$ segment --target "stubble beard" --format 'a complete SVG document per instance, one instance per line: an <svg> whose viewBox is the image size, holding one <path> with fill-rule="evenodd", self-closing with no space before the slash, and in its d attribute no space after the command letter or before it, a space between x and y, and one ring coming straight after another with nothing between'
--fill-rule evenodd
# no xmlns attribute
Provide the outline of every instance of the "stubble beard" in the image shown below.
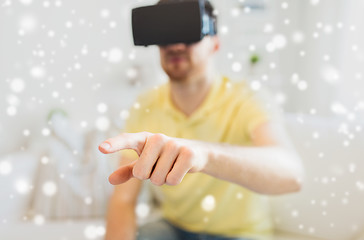
<svg viewBox="0 0 364 240"><path fill-rule="evenodd" d="M192 70L187 67L181 68L183 67L178 66L177 67L173 67L165 69L164 69L166 73L170 79L171 81L176 82L184 82L191 76Z"/></svg>

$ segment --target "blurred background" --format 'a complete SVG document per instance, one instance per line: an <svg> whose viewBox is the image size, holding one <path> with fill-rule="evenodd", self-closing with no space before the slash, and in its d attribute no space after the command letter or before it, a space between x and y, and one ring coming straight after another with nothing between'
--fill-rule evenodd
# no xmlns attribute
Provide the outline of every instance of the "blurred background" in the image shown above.
<svg viewBox="0 0 364 240"><path fill-rule="evenodd" d="M134 100L140 92L165 82L167 78L160 68L158 47L133 47L130 22L131 8L156 3L150 0L95 1L47 0L0 0L0 239L19 239L30 234L40 239L102 239L105 230L103 220L108 197L112 190L106 179L116 166L117 156L102 156L96 148L101 141L120 132ZM273 102L283 109L286 128L303 160L307 173L306 185L301 193L272 198L273 214L277 231L277 239L300 239L355 240L364 239L364 211L362 207L364 200L364 28L364 0L212 0L217 10L222 48L216 59L219 72L236 80L247 80L253 90L269 89ZM141 222L154 213L148 203L148 196L143 196L136 210Z"/></svg>

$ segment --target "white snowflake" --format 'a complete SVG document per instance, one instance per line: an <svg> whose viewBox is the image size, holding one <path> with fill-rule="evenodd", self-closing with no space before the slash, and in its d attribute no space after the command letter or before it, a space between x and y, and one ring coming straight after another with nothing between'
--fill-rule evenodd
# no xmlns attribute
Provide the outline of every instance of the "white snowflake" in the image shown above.
<svg viewBox="0 0 364 240"><path fill-rule="evenodd" d="M138 76L138 72L135 68L131 67L133 68L129 68L126 72L126 76L130 79L133 79L137 77Z"/></svg>
<svg viewBox="0 0 364 240"><path fill-rule="evenodd" d="M234 17L238 17L240 14L240 9L235 7L236 8L232 8L230 12L231 16Z"/></svg>
<svg viewBox="0 0 364 240"><path fill-rule="evenodd" d="M231 69L232 67L233 72L240 72L242 70L242 66L240 62L235 62L233 63Z"/></svg>
<svg viewBox="0 0 364 240"><path fill-rule="evenodd" d="M108 18L110 16L110 12L109 9L102 9L100 12L100 16L103 18Z"/></svg>
<svg viewBox="0 0 364 240"><path fill-rule="evenodd" d="M110 23L109 21L109 27L112 28L116 28L117 24L115 21L111 21Z"/></svg>
<svg viewBox="0 0 364 240"><path fill-rule="evenodd" d="M14 106L9 106L7 109L7 114L10 116L15 116L17 113L17 108Z"/></svg>
<svg viewBox="0 0 364 240"><path fill-rule="evenodd" d="M84 200L85 204L87 205L91 205L93 201L92 197L86 197Z"/></svg>
<svg viewBox="0 0 364 240"><path fill-rule="evenodd" d="M281 49L285 47L287 43L286 37L284 35L280 34L277 34L273 37L272 42L275 46L276 49Z"/></svg>
<svg viewBox="0 0 364 240"><path fill-rule="evenodd" d="M333 26L326 24L328 25L325 25L323 29L324 33L329 34L331 34L333 31Z"/></svg>
<svg viewBox="0 0 364 240"><path fill-rule="evenodd" d="M287 2L282 2L281 5L282 10L283 9L287 9L289 5L288 4Z"/></svg>
<svg viewBox="0 0 364 240"><path fill-rule="evenodd" d="M12 168L13 168L11 163L7 160L3 160L1 161L0 162L0 175L8 175L12 172Z"/></svg>
<svg viewBox="0 0 364 240"><path fill-rule="evenodd" d="M107 54L108 61L111 63L117 63L121 61L123 57L123 52L118 48L112 48L112 50L111 48Z"/></svg>
<svg viewBox="0 0 364 240"><path fill-rule="evenodd" d="M10 87L13 92L18 93L23 92L23 91L25 87L25 85L24 80L23 80L19 78L17 78L13 79L10 83Z"/></svg>
<svg viewBox="0 0 364 240"><path fill-rule="evenodd" d="M36 17L35 17L31 15L27 15L22 17L21 18L19 22L19 34L22 35L30 33L33 33L37 27L38 23Z"/></svg>
<svg viewBox="0 0 364 240"><path fill-rule="evenodd" d="M271 23L267 23L267 25L266 23L263 29L263 32L266 33L270 33L274 31L274 27Z"/></svg>
<svg viewBox="0 0 364 240"><path fill-rule="evenodd" d="M35 216L34 216L33 220L34 224L40 226L44 224L45 223L45 219L43 215L37 215Z"/></svg>
<svg viewBox="0 0 364 240"><path fill-rule="evenodd" d="M303 32L299 31L295 31L292 35L292 41L297 44L304 42L305 37Z"/></svg>
<svg viewBox="0 0 364 240"><path fill-rule="evenodd" d="M88 122L86 121L81 121L80 125L82 128L86 128L88 126Z"/></svg>
<svg viewBox="0 0 364 240"><path fill-rule="evenodd" d="M19 0L22 4L26 5L30 5L33 1L34 0Z"/></svg>
<svg viewBox="0 0 364 240"><path fill-rule="evenodd" d="M15 183L15 188L18 193L23 195L29 193L29 192L31 189L31 187L28 180L26 179L18 179Z"/></svg>
<svg viewBox="0 0 364 240"><path fill-rule="evenodd" d="M47 36L51 38L55 37L56 34L55 31L51 30L49 31L48 31L47 35L49 35Z"/></svg>
<svg viewBox="0 0 364 240"><path fill-rule="evenodd" d="M215 197L211 195L206 195L208 196L205 196L203 200L201 202L201 206L204 211L209 212L215 209L216 202L215 201Z"/></svg>
<svg viewBox="0 0 364 240"><path fill-rule="evenodd" d="M348 169L350 173L354 173L356 171L357 167L355 163L350 163L348 167Z"/></svg>
<svg viewBox="0 0 364 240"><path fill-rule="evenodd" d="M306 90L308 87L308 83L306 81L302 80L300 80L297 85L297 88L302 91Z"/></svg>
<svg viewBox="0 0 364 240"><path fill-rule="evenodd" d="M61 7L63 3L61 2L63 1L57 0L55 3L56 8L57 7Z"/></svg>
<svg viewBox="0 0 364 240"><path fill-rule="evenodd" d="M287 99L286 95L283 93L277 93L275 96L275 101L279 104L281 105L285 103Z"/></svg>
<svg viewBox="0 0 364 240"><path fill-rule="evenodd" d="M32 77L39 79L45 77L45 69L43 67L39 66L34 66L36 67L32 67L30 73Z"/></svg>
<svg viewBox="0 0 364 240"><path fill-rule="evenodd" d="M43 7L46 8L48 8L50 6L50 2L48 1L44 1L43 3Z"/></svg>
<svg viewBox="0 0 364 240"><path fill-rule="evenodd" d="M23 135L27 137L28 136L30 136L30 130L28 129L24 129L23 131Z"/></svg>
<svg viewBox="0 0 364 240"><path fill-rule="evenodd" d="M150 208L148 204L144 203L140 203L138 204L137 205L135 211L137 216L140 218L145 218L149 215L150 211Z"/></svg>
<svg viewBox="0 0 364 240"><path fill-rule="evenodd" d="M9 105L14 106L18 106L20 104L20 100L16 95L10 94L11 95L7 95L6 100L7 101Z"/></svg>
<svg viewBox="0 0 364 240"><path fill-rule="evenodd" d="M276 49L276 45L272 42L268 42L265 47L266 51L270 53L274 52Z"/></svg>
<svg viewBox="0 0 364 240"><path fill-rule="evenodd" d="M96 128L100 131L107 131L109 129L110 125L110 120L106 117L100 117L96 119L96 123L95 124Z"/></svg>
<svg viewBox="0 0 364 240"><path fill-rule="evenodd" d="M335 84L335 83L339 82L340 78L340 74L338 70L334 67L329 65L325 66L324 66L321 71L321 75L326 82L331 84Z"/></svg>
<svg viewBox="0 0 364 240"><path fill-rule="evenodd" d="M43 128L42 131L42 135L45 136L49 136L51 132L50 129L46 128Z"/></svg>
<svg viewBox="0 0 364 240"><path fill-rule="evenodd" d="M108 106L104 103L99 103L97 106L97 110L99 113L103 113L107 112L108 108Z"/></svg>
<svg viewBox="0 0 364 240"><path fill-rule="evenodd" d="M261 82L257 81L259 80L255 80L251 82L250 86L252 90L256 91L260 90L262 86Z"/></svg>
<svg viewBox="0 0 364 240"><path fill-rule="evenodd" d="M133 104L133 107L136 109L140 109L141 105L140 107L140 103L136 102Z"/></svg>
<svg viewBox="0 0 364 240"><path fill-rule="evenodd" d="M310 3L313 5L318 5L320 2L320 0L310 0Z"/></svg>
<svg viewBox="0 0 364 240"><path fill-rule="evenodd" d="M356 186L360 191L364 191L364 183L360 181L358 181L356 182Z"/></svg>
<svg viewBox="0 0 364 240"><path fill-rule="evenodd" d="M43 194L50 197L51 196L55 195L57 191L57 187L56 183L55 183L51 181L48 181L44 183L42 187Z"/></svg>
<svg viewBox="0 0 364 240"><path fill-rule="evenodd" d="M250 49L248 50L253 52L256 51L256 46L252 44L250 44L248 48Z"/></svg>
<svg viewBox="0 0 364 240"><path fill-rule="evenodd" d="M84 230L84 236L88 239L96 239L100 237L104 236L104 235L106 231L104 227L102 226L88 225Z"/></svg>
<svg viewBox="0 0 364 240"><path fill-rule="evenodd" d="M297 218L299 215L299 211L297 210L292 210L291 212L291 216L295 218Z"/></svg>
<svg viewBox="0 0 364 240"><path fill-rule="evenodd" d="M120 118L123 120L125 120L129 118L130 114L128 110L122 110L120 113Z"/></svg>
<svg viewBox="0 0 364 240"><path fill-rule="evenodd" d="M47 156L43 156L41 159L41 163L45 165L49 163L50 160L49 159Z"/></svg>
<svg viewBox="0 0 364 240"><path fill-rule="evenodd" d="M226 35L229 31L229 30L228 26L224 25L225 26L221 26L219 30L220 31L222 35Z"/></svg>

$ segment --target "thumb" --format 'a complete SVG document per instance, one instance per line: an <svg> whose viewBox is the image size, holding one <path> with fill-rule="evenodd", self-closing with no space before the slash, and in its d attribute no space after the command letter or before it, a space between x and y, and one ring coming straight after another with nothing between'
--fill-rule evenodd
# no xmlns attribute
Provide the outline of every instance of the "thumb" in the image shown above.
<svg viewBox="0 0 364 240"><path fill-rule="evenodd" d="M111 174L109 177L109 181L112 185L116 185L121 184L126 182L131 178L133 177L133 168L136 163L136 161L124 166L122 166Z"/></svg>

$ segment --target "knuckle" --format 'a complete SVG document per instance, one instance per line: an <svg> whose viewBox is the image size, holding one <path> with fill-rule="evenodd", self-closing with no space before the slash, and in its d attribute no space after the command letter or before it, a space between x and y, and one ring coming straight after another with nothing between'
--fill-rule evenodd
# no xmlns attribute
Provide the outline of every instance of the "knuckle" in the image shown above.
<svg viewBox="0 0 364 240"><path fill-rule="evenodd" d="M177 177L172 175L168 175L166 181L167 184L173 186L177 185L182 181Z"/></svg>
<svg viewBox="0 0 364 240"><path fill-rule="evenodd" d="M186 167L191 168L192 168L193 164L194 166L192 158L186 158L185 160L184 158L184 163Z"/></svg>
<svg viewBox="0 0 364 240"><path fill-rule="evenodd" d="M176 150L177 149L177 145L175 141L171 140L168 140L166 143L164 148L169 152L172 152Z"/></svg>
<svg viewBox="0 0 364 240"><path fill-rule="evenodd" d="M157 134L153 134L153 135L149 137L149 140L155 143L160 143L165 141L166 137L165 135L159 133Z"/></svg>
<svg viewBox="0 0 364 240"><path fill-rule="evenodd" d="M141 180L145 180L149 178L149 177L148 173L147 173L141 169L137 167L134 167L133 170L133 176Z"/></svg>
<svg viewBox="0 0 364 240"><path fill-rule="evenodd" d="M187 158L191 158L193 155L193 153L191 149L185 146L184 146L182 147L181 147L180 151L182 156L183 156Z"/></svg>
<svg viewBox="0 0 364 240"><path fill-rule="evenodd" d="M150 180L153 184L158 186L162 186L165 182L162 178L156 176L155 178L154 174L150 179Z"/></svg>
<svg viewBox="0 0 364 240"><path fill-rule="evenodd" d="M144 142L148 139L154 135L154 134L151 133L146 131L141 132L139 134L144 137L140 139L144 139L143 142Z"/></svg>

